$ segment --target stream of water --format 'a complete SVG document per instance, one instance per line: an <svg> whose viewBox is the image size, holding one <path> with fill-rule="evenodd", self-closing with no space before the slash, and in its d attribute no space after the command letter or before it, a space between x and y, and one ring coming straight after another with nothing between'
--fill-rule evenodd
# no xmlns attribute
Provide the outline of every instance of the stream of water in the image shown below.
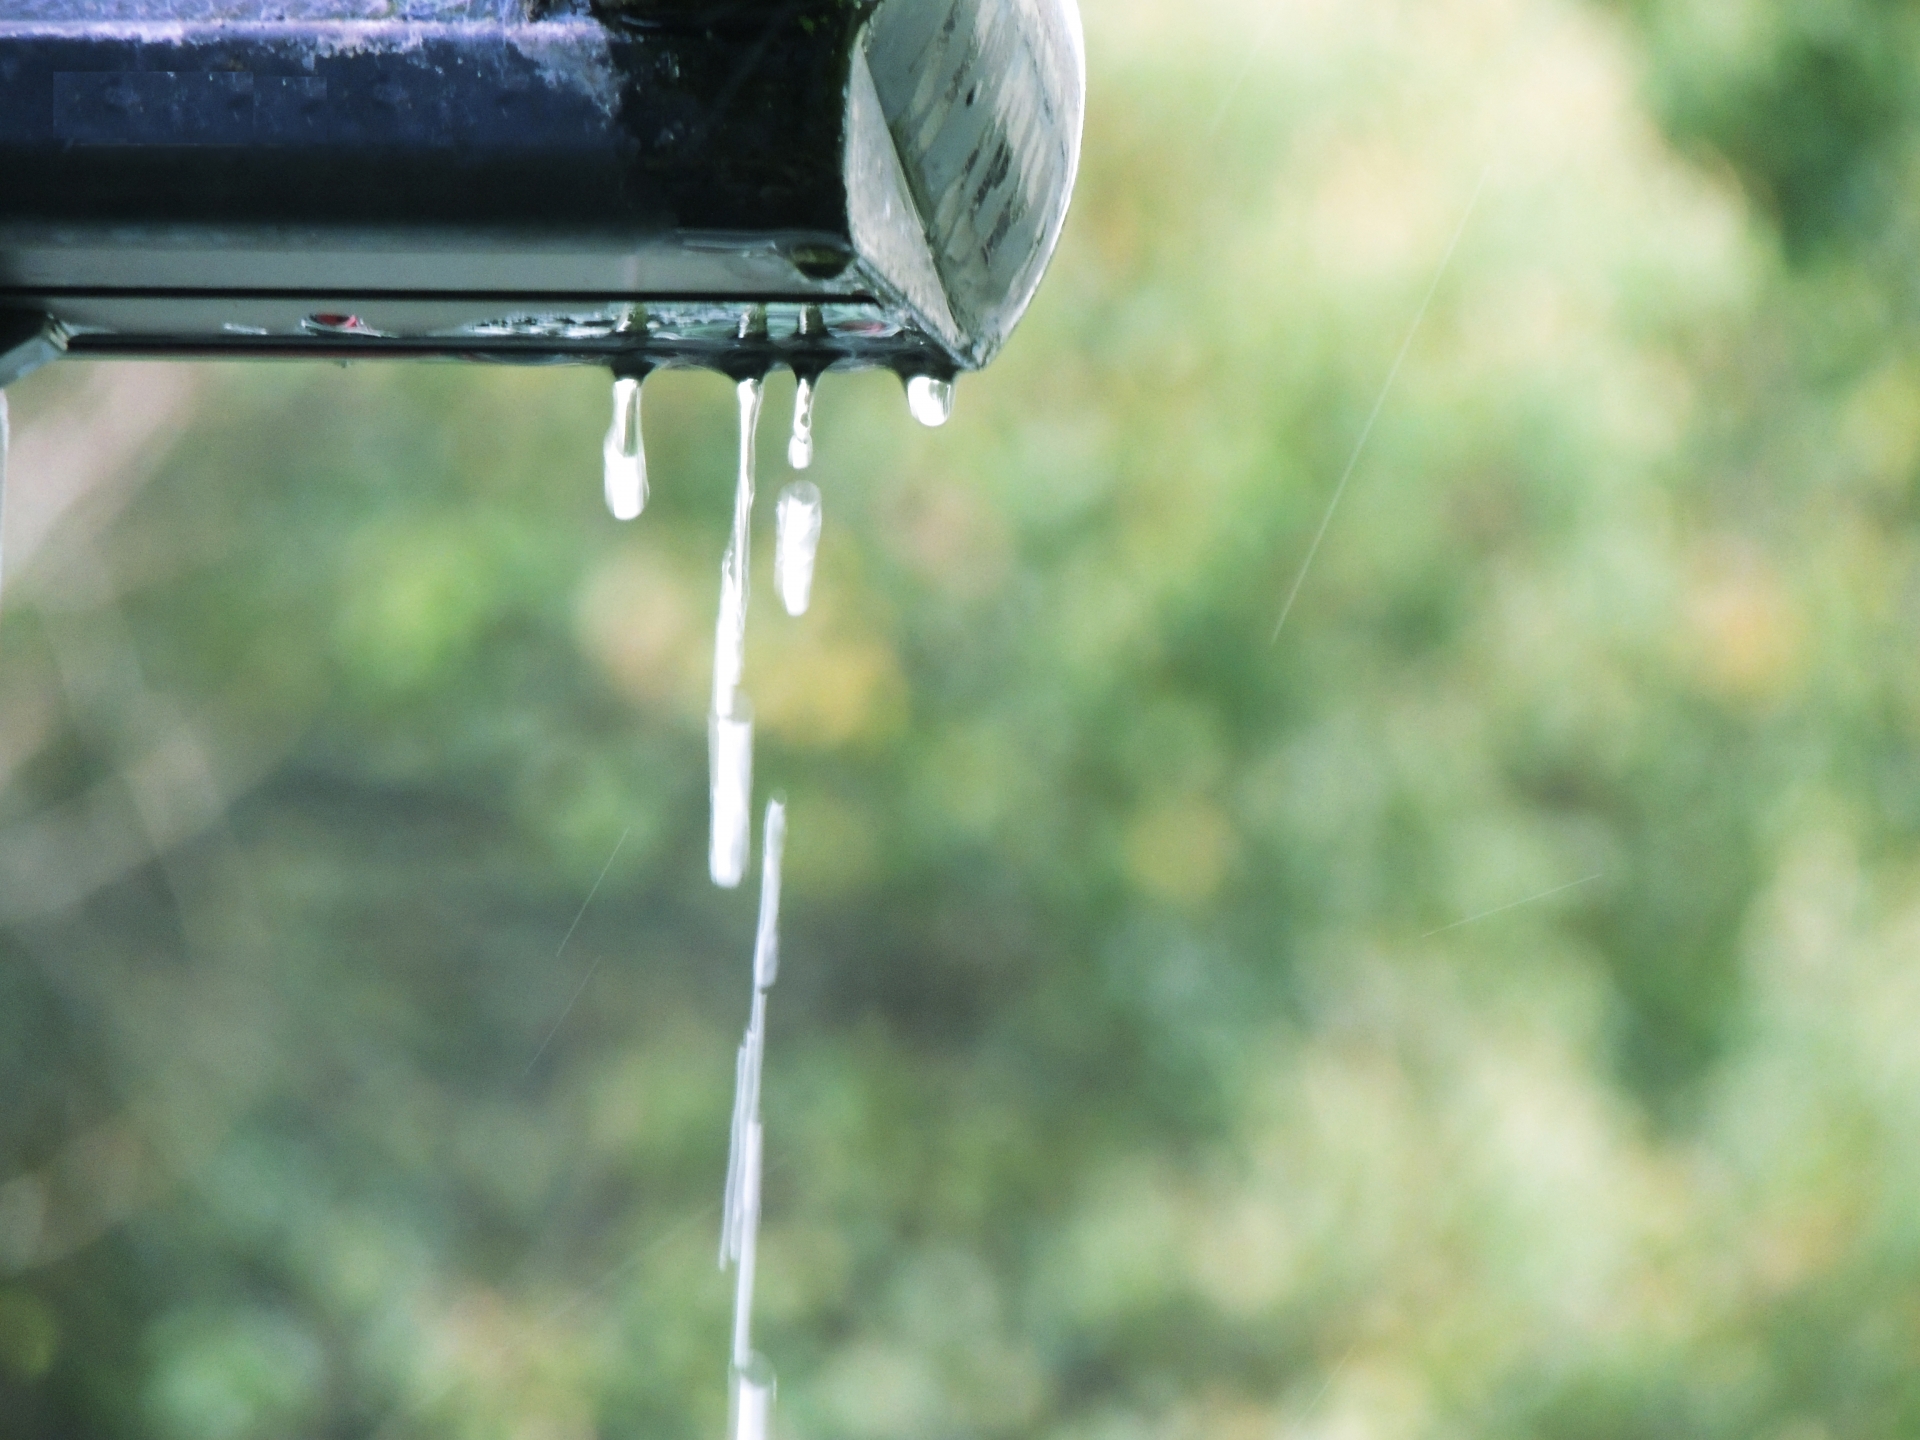
<svg viewBox="0 0 1920 1440"><path fill-rule="evenodd" d="M779 967L778 923L786 826L785 802L776 796L765 807L761 851L761 884L748 1025L736 1056L736 1082L719 1248L719 1267L735 1271L734 1314L729 1369L730 1436L735 1440L767 1440L777 1382L770 1362L752 1348L751 1326L761 1195L763 1136L760 1105L768 997ZM756 435L764 395L761 379L737 381L738 457L729 540L722 557L709 718L710 804L710 876L718 887L738 888L750 859L754 734L751 703L744 689L745 636L750 594L751 525L756 483ZM822 493L810 480L785 484L775 505L774 585L789 616L799 617L809 606L823 518ZM613 386L613 417L603 445L605 502L617 520L638 517L647 499L647 472L641 426L641 379L617 377ZM813 459L814 378L798 375L787 458L792 469L806 469ZM944 424L952 413L953 383L923 375L908 380L907 400L913 418L930 427Z"/></svg>
<svg viewBox="0 0 1920 1440"><path fill-rule="evenodd" d="M751 519L755 485L755 440L762 399L762 381L753 379L738 381L738 461L731 534L722 560L710 713L710 874L715 885L735 889L743 878L749 857L753 737L751 704L741 687L750 581Z"/></svg>
<svg viewBox="0 0 1920 1440"><path fill-rule="evenodd" d="M736 1059L736 1085L720 1248L720 1267L735 1266L735 1291L730 1372L732 1429L733 1440L764 1440L771 1412L775 1382L771 1365L751 1347L751 1327L762 1173L762 1132L760 1100L768 996L778 974L778 917L786 823L784 802L776 796L766 806L763 835L760 907L753 959L750 1019Z"/></svg>

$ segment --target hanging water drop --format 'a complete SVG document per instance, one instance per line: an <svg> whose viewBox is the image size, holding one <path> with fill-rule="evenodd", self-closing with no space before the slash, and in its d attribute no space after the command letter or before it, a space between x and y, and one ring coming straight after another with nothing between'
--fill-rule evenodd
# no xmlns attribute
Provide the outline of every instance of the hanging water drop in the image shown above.
<svg viewBox="0 0 1920 1440"><path fill-rule="evenodd" d="M635 519L643 511L648 495L648 484L641 424L641 379L632 377L617 377L612 386L613 419L603 444L604 490L608 509L615 519L625 521Z"/></svg>
<svg viewBox="0 0 1920 1440"><path fill-rule="evenodd" d="M792 427L787 453L790 467L797 470L809 468L813 456L812 417L814 398L814 381L810 376L797 377Z"/></svg>
<svg viewBox="0 0 1920 1440"><path fill-rule="evenodd" d="M731 534L723 559L716 633L710 728L710 872L715 884L728 888L737 887L744 873L750 844L752 733L751 707L739 692L744 662L744 637L749 596L750 526L754 493L755 441L762 391L760 379L738 381L739 457Z"/></svg>
<svg viewBox="0 0 1920 1440"><path fill-rule="evenodd" d="M907 382L907 393L910 412L917 421L928 427L937 427L946 423L952 413L954 385L952 381L922 374L913 376Z"/></svg>
<svg viewBox="0 0 1920 1440"><path fill-rule="evenodd" d="M817 549L822 529L822 502L819 488L810 481L791 482L781 490L776 507L775 583L788 615L797 617L805 613L809 603Z"/></svg>

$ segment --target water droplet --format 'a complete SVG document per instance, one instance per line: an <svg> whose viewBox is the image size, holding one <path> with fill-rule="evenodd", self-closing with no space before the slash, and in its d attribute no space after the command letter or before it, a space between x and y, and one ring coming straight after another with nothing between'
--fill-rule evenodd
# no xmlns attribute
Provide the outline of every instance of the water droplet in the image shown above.
<svg viewBox="0 0 1920 1440"><path fill-rule="evenodd" d="M613 416L603 446L605 500L614 519L625 521L635 519L643 511L648 495L648 482L641 423L641 381L637 378L621 377L614 380L612 388Z"/></svg>
<svg viewBox="0 0 1920 1440"><path fill-rule="evenodd" d="M797 470L803 470L809 467L813 456L812 417L814 398L814 381L808 377L799 377L796 383L795 400L791 434L787 454L790 467Z"/></svg>
<svg viewBox="0 0 1920 1440"><path fill-rule="evenodd" d="M805 612L809 604L816 554L822 528L822 500L819 488L809 481L791 482L781 490L776 507L775 583L788 615L797 617Z"/></svg>
<svg viewBox="0 0 1920 1440"><path fill-rule="evenodd" d="M917 421L928 427L937 427L946 423L952 412L954 386L952 381L922 374L911 377L907 383L907 393L910 412Z"/></svg>
<svg viewBox="0 0 1920 1440"><path fill-rule="evenodd" d="M709 731L711 787L710 877L721 888L737 888L744 875L749 859L753 753L753 722L750 707L743 696L736 696L734 708L711 714Z"/></svg>

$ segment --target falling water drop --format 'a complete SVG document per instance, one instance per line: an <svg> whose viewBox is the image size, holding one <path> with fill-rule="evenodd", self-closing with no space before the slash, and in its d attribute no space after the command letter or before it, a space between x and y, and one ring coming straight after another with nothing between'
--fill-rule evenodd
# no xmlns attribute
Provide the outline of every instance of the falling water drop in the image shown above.
<svg viewBox="0 0 1920 1440"><path fill-rule="evenodd" d="M923 374L912 376L907 383L907 393L910 412L917 421L928 427L937 427L946 423L952 413L954 385L952 381Z"/></svg>
<svg viewBox="0 0 1920 1440"><path fill-rule="evenodd" d="M808 609L816 554L822 528L822 502L819 489L810 481L791 482L781 490L776 506L775 583L788 614L797 617Z"/></svg>
<svg viewBox="0 0 1920 1440"><path fill-rule="evenodd" d="M625 521L635 519L643 510L649 494L641 421L641 379L633 377L617 377L612 386L613 419L603 444L604 488L607 507L615 519Z"/></svg>
<svg viewBox="0 0 1920 1440"><path fill-rule="evenodd" d="M777 978L779 962L778 924L786 827L785 800L775 797L766 806L763 832L761 889L754 955L754 985L760 991L771 989Z"/></svg>
<svg viewBox="0 0 1920 1440"><path fill-rule="evenodd" d="M755 438L762 394L761 380L749 378L736 384L739 409L739 457L731 535L723 560L716 634L710 729L710 872L714 883L728 889L739 885L750 848L752 729L751 706L739 692L744 662L744 637L749 594L748 578L751 514L754 494Z"/></svg>
<svg viewBox="0 0 1920 1440"><path fill-rule="evenodd" d="M792 426L787 452L790 468L802 470L809 468L813 455L812 418L814 399L814 380L806 375L797 378Z"/></svg>
<svg viewBox="0 0 1920 1440"><path fill-rule="evenodd" d="M729 711L715 711L710 717L710 875L716 886L731 889L740 885L749 859L753 755L753 718L747 697L737 694Z"/></svg>

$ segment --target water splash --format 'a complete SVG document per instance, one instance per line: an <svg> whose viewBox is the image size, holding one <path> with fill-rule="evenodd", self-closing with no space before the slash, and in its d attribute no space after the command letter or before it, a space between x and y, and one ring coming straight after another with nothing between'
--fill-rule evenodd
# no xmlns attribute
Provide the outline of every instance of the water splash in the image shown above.
<svg viewBox="0 0 1920 1440"><path fill-rule="evenodd" d="M815 382L810 376L797 377L791 435L789 440L787 454L790 467L797 470L804 470L810 466L813 456L812 421L815 391Z"/></svg>
<svg viewBox="0 0 1920 1440"><path fill-rule="evenodd" d="M751 707L740 693L748 602L751 525L755 475L755 440L762 396L762 381L750 378L736 384L739 412L739 457L731 535L723 558L716 634L710 724L710 784L711 794L710 873L715 884L733 889L743 877L749 848L752 748Z"/></svg>
<svg viewBox="0 0 1920 1440"><path fill-rule="evenodd" d="M749 1023L736 1059L736 1087L720 1249L721 1269L731 1263L737 1268L730 1374L730 1433L733 1440L767 1440L776 1381L770 1364L751 1346L751 1321L760 1210L763 1133L759 1107L768 994L778 974L778 918L786 821L784 801L775 797L765 808L760 905L753 962L753 994Z"/></svg>
<svg viewBox="0 0 1920 1440"><path fill-rule="evenodd" d="M788 615L797 617L805 612L809 604L816 555L823 523L821 494L817 486L808 481L791 482L782 489L776 504L775 584Z"/></svg>
<svg viewBox="0 0 1920 1440"><path fill-rule="evenodd" d="M911 415L921 424L930 427L939 427L947 422L952 413L954 382L923 374L910 377L907 383L907 397Z"/></svg>
<svg viewBox="0 0 1920 1440"><path fill-rule="evenodd" d="M604 490L608 509L615 519L625 521L635 519L644 509L648 495L648 482L641 423L641 379L633 377L617 377L612 386L612 420L603 444Z"/></svg>

